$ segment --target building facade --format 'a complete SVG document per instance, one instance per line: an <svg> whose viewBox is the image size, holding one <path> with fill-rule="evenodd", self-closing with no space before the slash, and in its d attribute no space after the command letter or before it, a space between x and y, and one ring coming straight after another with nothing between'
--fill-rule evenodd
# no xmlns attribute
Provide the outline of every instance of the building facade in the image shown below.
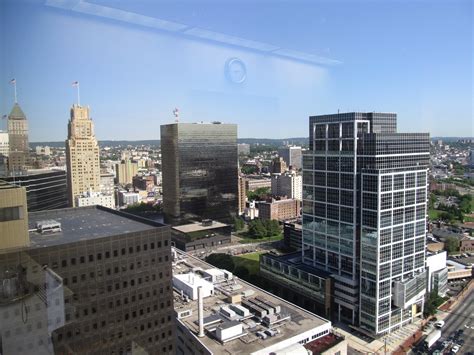
<svg viewBox="0 0 474 355"><path fill-rule="evenodd" d="M25 247L29 245L28 224L28 216L26 196L26 191L24 188L16 186L2 180L0 180L0 250L2 250Z"/></svg>
<svg viewBox="0 0 474 355"><path fill-rule="evenodd" d="M171 278L170 231L168 226L101 207L80 207L30 213L26 233L29 229L30 246L14 252L0 251L0 285L13 284L18 286L1 293L0 318L1 346L6 354L109 354L132 353L132 349L140 348L146 354L175 354L175 328ZM28 306L27 312L20 310Z"/></svg>
<svg viewBox="0 0 474 355"><path fill-rule="evenodd" d="M272 195L279 196L286 196L287 198L296 199L302 202L302 176L297 174L295 171L290 171L282 174L272 174Z"/></svg>
<svg viewBox="0 0 474 355"><path fill-rule="evenodd" d="M279 149L278 152L279 157L283 158L283 159L288 167L292 166L292 169L297 170L301 169L302 167L302 148L297 146L287 146Z"/></svg>
<svg viewBox="0 0 474 355"><path fill-rule="evenodd" d="M8 169L11 174L17 175L27 168L29 161L29 151L28 128L28 122L26 116L17 102L15 103L8 117L9 152L8 165Z"/></svg>
<svg viewBox="0 0 474 355"><path fill-rule="evenodd" d="M334 288L335 315L338 320L349 322L375 335L381 335L412 321L414 317L422 312L424 295L426 291L425 254L427 183L430 143L428 134L416 134L396 133L396 113L342 113L310 117L310 151L304 156L303 171L303 261L331 273L335 279Z"/></svg>
<svg viewBox="0 0 474 355"><path fill-rule="evenodd" d="M138 171L138 163L131 161L133 160L127 159L118 164L116 164L116 182L119 184L123 185L132 184L133 180L133 177L137 175Z"/></svg>
<svg viewBox="0 0 474 355"><path fill-rule="evenodd" d="M74 104L70 111L70 119L68 123L68 138L66 142L67 175L69 200L72 206L76 207L76 197L81 195L88 191L100 192L100 173L99 146L94 133L94 124L89 115L89 107L84 107Z"/></svg>
<svg viewBox="0 0 474 355"><path fill-rule="evenodd" d="M258 202L258 208L259 212L258 217L261 219L274 220L285 221L290 220L294 220L299 217L300 213L300 201L293 199L286 199L282 200L274 200L270 201Z"/></svg>
<svg viewBox="0 0 474 355"><path fill-rule="evenodd" d="M8 176L3 179L14 185L24 187L26 191L28 211L32 212L62 208L68 207L69 203L67 189L67 183L66 172L61 170L35 169L31 169L24 172L24 174L19 176Z"/></svg>
<svg viewBox="0 0 474 355"><path fill-rule="evenodd" d="M115 200L114 195L105 195L100 192L95 192L89 191L79 196L76 196L75 205L77 207L93 206L98 205L113 209L115 208Z"/></svg>
<svg viewBox="0 0 474 355"><path fill-rule="evenodd" d="M101 173L100 176L100 192L104 195L114 195L115 189L114 178L114 174L108 173Z"/></svg>
<svg viewBox="0 0 474 355"><path fill-rule="evenodd" d="M162 178L164 211L167 221L174 224L178 224L195 219L212 219L220 221L229 222L237 215L238 207L238 164L237 141L237 124L222 124L217 122L209 124L176 123L161 126Z"/></svg>
<svg viewBox="0 0 474 355"><path fill-rule="evenodd" d="M246 185L246 178L243 176L239 175L238 180L238 214L241 215L244 213L246 204L247 197L246 192L247 194Z"/></svg>

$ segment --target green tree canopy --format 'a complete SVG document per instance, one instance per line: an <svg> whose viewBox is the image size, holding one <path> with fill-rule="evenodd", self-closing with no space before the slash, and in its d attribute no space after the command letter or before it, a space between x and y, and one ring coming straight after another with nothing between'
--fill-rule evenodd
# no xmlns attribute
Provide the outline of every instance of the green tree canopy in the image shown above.
<svg viewBox="0 0 474 355"><path fill-rule="evenodd" d="M221 253L214 253L216 254L211 254L207 256L205 260L216 267L221 269L225 269L231 272L233 272L235 265L233 260L231 256L227 254Z"/></svg>

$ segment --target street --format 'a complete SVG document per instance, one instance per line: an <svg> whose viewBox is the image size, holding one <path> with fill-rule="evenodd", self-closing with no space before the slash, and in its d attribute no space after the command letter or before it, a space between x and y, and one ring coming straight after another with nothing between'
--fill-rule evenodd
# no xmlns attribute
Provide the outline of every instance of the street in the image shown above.
<svg viewBox="0 0 474 355"><path fill-rule="evenodd" d="M464 340L464 344L461 348L458 354L465 354L469 352L474 352L474 289L472 289L469 294L465 297L463 302L457 307L444 319L445 323L444 327L441 329L442 335L440 342L442 342L453 336L456 331L462 328L465 334L460 338Z"/></svg>

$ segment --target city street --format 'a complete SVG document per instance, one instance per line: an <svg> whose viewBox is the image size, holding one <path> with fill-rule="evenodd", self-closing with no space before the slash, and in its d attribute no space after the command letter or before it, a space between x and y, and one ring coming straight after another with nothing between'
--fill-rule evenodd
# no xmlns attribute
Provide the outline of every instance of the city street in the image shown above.
<svg viewBox="0 0 474 355"><path fill-rule="evenodd" d="M469 352L474 352L474 290L471 290L469 294L465 297L463 302L457 307L444 319L445 323L444 327L442 329L442 334L441 343L453 335L457 330L461 329L465 332L461 338L464 340L464 344L461 348L458 354L465 354Z"/></svg>

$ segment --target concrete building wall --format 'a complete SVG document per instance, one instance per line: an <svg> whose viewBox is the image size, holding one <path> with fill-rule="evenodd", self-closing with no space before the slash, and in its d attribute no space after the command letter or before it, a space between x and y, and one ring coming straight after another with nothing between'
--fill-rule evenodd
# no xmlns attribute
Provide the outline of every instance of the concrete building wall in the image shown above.
<svg viewBox="0 0 474 355"><path fill-rule="evenodd" d="M27 203L26 196L26 191L24 188L16 187L6 184L2 184L0 181L0 250L14 248L29 246L28 221Z"/></svg>

